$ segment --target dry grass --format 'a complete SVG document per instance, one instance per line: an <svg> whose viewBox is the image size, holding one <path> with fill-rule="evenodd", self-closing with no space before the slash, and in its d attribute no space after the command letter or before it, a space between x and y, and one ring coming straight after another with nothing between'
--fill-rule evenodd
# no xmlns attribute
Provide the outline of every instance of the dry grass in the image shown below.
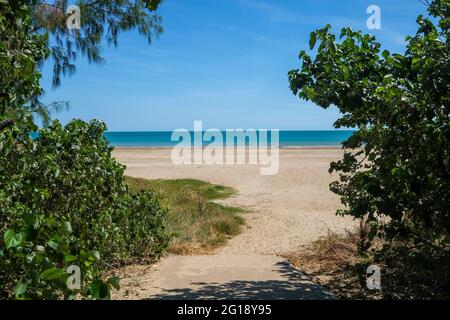
<svg viewBox="0 0 450 320"><path fill-rule="evenodd" d="M356 231L348 231L342 235L329 232L327 236L321 238L298 252L289 253L284 256L294 265L304 273L310 276L312 280L320 284L340 298L345 299L374 299L381 298L380 292L372 291L367 290L365 286L365 268L361 266L368 264L358 254L358 245L361 234L361 230Z"/></svg>
<svg viewBox="0 0 450 320"><path fill-rule="evenodd" d="M391 243L386 248L380 239L375 241L368 252L364 255L359 254L358 247L360 240L366 236L367 232L360 227L359 230L349 231L342 235L331 233L297 252L287 254L284 256L299 269L337 296L343 299L450 299L450 286L448 266L448 261L434 258L430 255L421 254L409 248L403 243ZM368 290L366 284L366 273L367 267L372 264L377 264L381 269L381 290Z"/></svg>

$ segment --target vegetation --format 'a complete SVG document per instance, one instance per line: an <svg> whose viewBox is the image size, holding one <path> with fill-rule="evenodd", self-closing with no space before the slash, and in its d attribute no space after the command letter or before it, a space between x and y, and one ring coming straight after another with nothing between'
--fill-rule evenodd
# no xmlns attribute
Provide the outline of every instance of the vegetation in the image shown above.
<svg viewBox="0 0 450 320"><path fill-rule="evenodd" d="M12 119L20 117L24 112L33 111L40 111L31 107L31 102L34 98L39 96L42 92L39 82L41 75L39 71L39 62L44 60L48 55L48 50L46 46L46 36L32 32L33 27L31 17L27 14L27 10L23 8L18 8L14 9L7 4L0 2L0 118L4 118L8 117Z"/></svg>
<svg viewBox="0 0 450 320"><path fill-rule="evenodd" d="M124 167L111 158L111 149L103 135L106 126L97 120L86 123L76 119L63 128L56 120L50 127L38 130L38 136L31 137L37 129L29 117L21 122L21 126L13 126L0 133L1 150L0 157L0 228L2 235L0 246L0 297L5 298L32 299L73 298L79 295L89 298L108 298L110 285L118 286L117 279L112 279L109 284L101 281L102 271L115 265L158 258L164 250L168 241L164 226L165 213L154 194L148 191L129 193L123 175ZM66 271L71 264L81 268L82 284L79 290L71 290L66 285L68 275Z"/></svg>
<svg viewBox="0 0 450 320"><path fill-rule="evenodd" d="M0 1L0 236L0 299L40 299L75 298L104 299L110 297L110 289L119 287L118 278L112 277L105 281L101 278L104 270L119 264L156 259L161 255L168 243L164 220L165 213L154 194L148 191L130 193L123 177L124 167L111 158L111 149L103 135L106 126L98 121L84 122L76 119L64 127L57 121L41 130L32 122L31 113L36 112L49 121L48 108L37 100L42 93L39 67L50 54L55 58L55 76L73 70L71 63L78 49L95 63L103 31L103 23L112 19L106 32L114 42L121 30L137 27L143 34L148 34L151 21L144 17L143 6L153 11L160 1L137 1L133 8L131 1L79 1L84 5L92 5L103 18L97 21L94 14L85 21L86 33L92 32L89 37L63 42L56 37L56 46L49 46L49 34L55 35L59 29L53 23L58 11L53 12L43 20L39 20L37 8L52 9L34 0ZM75 279L77 267L80 272L80 284ZM46 20L43 32L37 22ZM128 11L121 11L121 6L127 6ZM56 1L62 5L66 1Z"/></svg>
<svg viewBox="0 0 450 320"><path fill-rule="evenodd" d="M239 215L245 210L238 208L225 206L212 201L228 197L236 193L232 188L211 184L196 180L189 179L167 180L149 180L126 177L131 190L136 191L152 189L163 205L167 209L166 222L167 231L172 237L168 250L173 253L180 254L208 253L219 246L224 244L229 238L238 234L244 221Z"/></svg>
<svg viewBox="0 0 450 320"><path fill-rule="evenodd" d="M302 272L312 278L313 281L320 284L341 299L450 299L450 292L449 287L441 283L438 274L446 271L447 266L430 263L431 270L422 269L419 273L412 263L405 263L403 256L407 256L406 247L391 249L387 257L385 252L381 260L378 255L359 255L359 249L361 238L361 230L348 231L344 234L330 233L297 252L288 253L284 256ZM368 290L366 282L366 272L368 265L376 264L382 269L381 280L382 290ZM379 238L374 245L379 247L383 245Z"/></svg>
<svg viewBox="0 0 450 320"><path fill-rule="evenodd" d="M81 15L81 29L72 31L68 30L66 22L70 15L66 13L67 1L63 0L48 1L30 0L5 0L0 3L0 117L16 117L17 113L30 112L40 117L44 125L49 125L52 111L59 111L68 107L69 103L65 101L56 101L48 105L43 104L39 99L43 91L39 84L41 76L39 69L49 57L53 63L53 88L61 85L61 75L72 75L76 69L75 61L80 55L87 58L90 63L100 64L105 61L101 55L102 40L117 47L120 34L125 31L135 29L149 41L163 32L161 25L161 17L154 12L162 0L80 0L73 3L79 6Z"/></svg>
<svg viewBox="0 0 450 320"><path fill-rule="evenodd" d="M372 36L346 28L341 31L340 42L330 31L329 25L312 33L310 39L311 51L319 43L317 53L313 59L304 51L300 52L301 70L292 70L289 74L291 90L301 98L312 101L324 109L335 104L343 114L342 118L336 121L335 128L350 127L358 129L344 144L346 151L343 160L331 164L330 172L335 171L340 172L340 180L331 184L331 190L340 196L346 208L337 212L342 215L349 215L365 221L370 227L369 233L360 243L360 251L366 253L370 247L377 263L386 263L386 270L403 269L418 287L431 281L443 290L449 290L450 272L450 141L450 44L449 40L450 16L450 0L436 0L429 3L429 19L419 15L417 35L408 38L405 54L393 54L385 50L381 52L381 44ZM384 240L381 248L372 245L377 238Z"/></svg>
<svg viewBox="0 0 450 320"><path fill-rule="evenodd" d="M79 30L68 30L66 22L70 15L66 13L68 3L64 0L45 1L31 0L15 0L10 3L18 3L17 6L24 5L29 5L32 12L33 31L45 34L48 41L49 54L53 62L53 86L57 87L61 84L60 75L69 75L75 72L76 67L74 63L79 53L91 63L101 64L105 59L101 56L101 44L104 40L109 44L117 47L119 36L122 32L135 29L151 43L152 39L160 35L163 31L161 24L161 17L155 12L162 0L77 0L72 3L80 8L81 25Z"/></svg>

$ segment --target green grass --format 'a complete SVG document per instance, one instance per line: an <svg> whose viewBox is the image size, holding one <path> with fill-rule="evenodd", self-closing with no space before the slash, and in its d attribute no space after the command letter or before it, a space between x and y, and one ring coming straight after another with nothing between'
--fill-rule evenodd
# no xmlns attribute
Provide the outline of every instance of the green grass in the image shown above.
<svg viewBox="0 0 450 320"><path fill-rule="evenodd" d="M145 189L151 189L158 195L163 206L168 209L167 218L167 228L172 237L168 252L180 254L208 253L216 248L225 244L228 239L240 233L241 227L245 222L240 215L246 211L240 208L224 206L213 201L235 195L236 191L232 188L191 179L164 180L160 179L154 180L126 177L131 190L135 192Z"/></svg>

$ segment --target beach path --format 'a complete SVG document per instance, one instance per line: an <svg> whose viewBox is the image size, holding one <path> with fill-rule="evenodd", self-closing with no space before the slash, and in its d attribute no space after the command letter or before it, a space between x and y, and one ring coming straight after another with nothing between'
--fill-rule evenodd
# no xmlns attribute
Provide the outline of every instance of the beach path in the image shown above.
<svg viewBox="0 0 450 320"><path fill-rule="evenodd" d="M170 256L151 266L138 266L127 270L122 282L125 289L116 294L114 298L125 299L270 299L326 299L332 296L323 289L310 281L279 255L294 251L331 231L342 232L356 225L350 218L337 217L335 213L340 204L339 199L329 191L329 183L336 178L328 173L329 163L342 157L342 150L335 148L294 148L280 149L280 169L277 175L269 176L262 176L258 165L173 165L170 156L170 149L158 148L119 148L114 150L113 156L119 161L127 166L126 175L150 179L167 179L190 178L233 187L238 191L238 195L222 200L226 204L247 209L248 213L243 214L246 224L241 234L235 237L213 255L201 256Z"/></svg>
<svg viewBox="0 0 450 320"><path fill-rule="evenodd" d="M150 267L139 270L121 280L121 285L127 288L115 295L115 299L170 299L183 300L212 299L251 299L255 300L280 299L292 300L305 299L334 299L333 295L308 279L283 258L273 255L250 254L246 255L232 254L219 254L215 255L191 256L171 256Z"/></svg>

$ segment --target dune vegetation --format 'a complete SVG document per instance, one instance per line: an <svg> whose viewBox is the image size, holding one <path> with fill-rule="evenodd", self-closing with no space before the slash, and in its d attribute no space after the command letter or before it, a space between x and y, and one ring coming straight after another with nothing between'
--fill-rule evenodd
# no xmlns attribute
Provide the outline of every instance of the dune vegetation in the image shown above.
<svg viewBox="0 0 450 320"><path fill-rule="evenodd" d="M132 191L152 190L167 210L166 219L166 229L171 238L168 249L169 253L181 254L210 253L223 244L230 238L238 234L244 221L240 214L246 211L240 208L223 205L214 201L226 198L235 194L235 190L229 187L211 184L202 181L190 179L164 180L150 180L127 177L126 179Z"/></svg>

